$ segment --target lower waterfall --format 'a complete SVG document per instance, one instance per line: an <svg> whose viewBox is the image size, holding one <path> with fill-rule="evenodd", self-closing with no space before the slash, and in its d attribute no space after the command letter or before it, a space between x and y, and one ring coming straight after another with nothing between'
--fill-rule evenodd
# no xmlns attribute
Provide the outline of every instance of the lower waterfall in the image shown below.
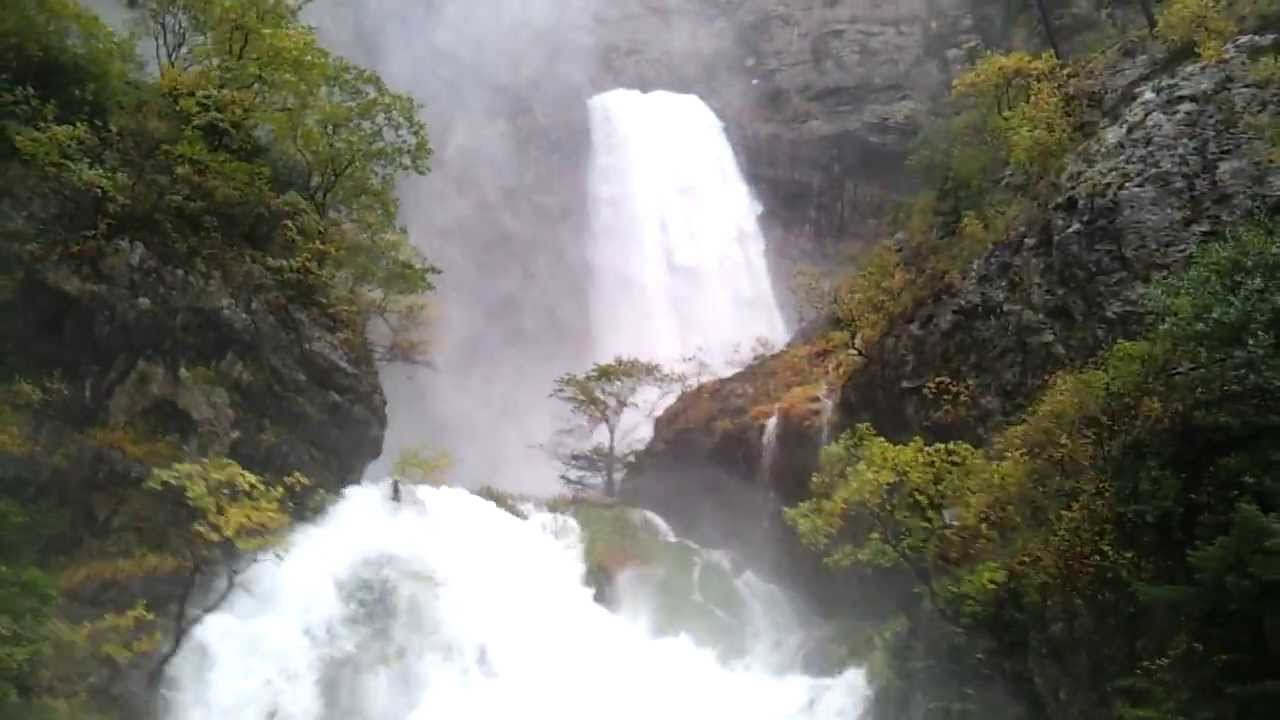
<svg viewBox="0 0 1280 720"><path fill-rule="evenodd" d="M615 614L596 603L584 577L583 536L574 518L530 507L524 519L462 489L407 487L402 504L392 503L386 483L350 487L320 521L297 529L277 554L262 558L224 607L197 626L171 668L165 692L166 717L171 720L474 720L517 718L687 720L857 720L867 699L867 688L860 670L850 670L834 678L816 678L780 669L765 645L732 663L683 636L655 637L625 613Z"/></svg>

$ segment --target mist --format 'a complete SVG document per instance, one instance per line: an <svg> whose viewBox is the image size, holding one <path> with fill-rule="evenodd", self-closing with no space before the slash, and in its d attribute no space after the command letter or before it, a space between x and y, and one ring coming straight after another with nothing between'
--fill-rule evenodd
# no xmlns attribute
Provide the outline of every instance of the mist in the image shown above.
<svg viewBox="0 0 1280 720"><path fill-rule="evenodd" d="M589 267L585 252L590 144L587 99L620 83L651 89L660 74L642 62L626 62L616 38L637 32L637 17L659 18L664 32L643 41L669 55L683 48L689 62L673 62L686 83L713 53L697 44L697 3L646 3L597 0L374 1L320 0L308 9L308 17L327 46L377 71L392 86L422 101L436 154L431 175L403 183L401 215L415 244L445 272L433 297L431 367L392 366L382 371L390 421L383 457L368 470L372 478L384 474L403 447L418 446L447 452L453 459L449 482L469 487L490 485L517 492L543 495L559 491L557 468L540 445L561 422L560 409L546 397L556 375L583 369L590 361Z"/></svg>

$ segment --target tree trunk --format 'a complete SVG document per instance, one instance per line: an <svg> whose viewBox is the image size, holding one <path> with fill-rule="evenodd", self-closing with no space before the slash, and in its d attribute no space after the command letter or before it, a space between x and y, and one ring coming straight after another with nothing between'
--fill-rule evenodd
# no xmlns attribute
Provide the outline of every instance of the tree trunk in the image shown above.
<svg viewBox="0 0 1280 720"><path fill-rule="evenodd" d="M616 464L616 452L615 431L611 426L607 428L608 432L608 451L606 459L604 491L606 496L611 499L617 497L617 483L615 466Z"/></svg>
<svg viewBox="0 0 1280 720"><path fill-rule="evenodd" d="M1047 41L1055 57L1062 60L1062 53L1055 34L1050 14L1047 5L1047 0L1035 0L1036 7L1042 24L1044 29Z"/></svg>
<svg viewBox="0 0 1280 720"><path fill-rule="evenodd" d="M1154 35L1158 26L1158 22L1154 12L1152 0L1139 0L1139 4L1144 17L1147 23L1150 34Z"/></svg>

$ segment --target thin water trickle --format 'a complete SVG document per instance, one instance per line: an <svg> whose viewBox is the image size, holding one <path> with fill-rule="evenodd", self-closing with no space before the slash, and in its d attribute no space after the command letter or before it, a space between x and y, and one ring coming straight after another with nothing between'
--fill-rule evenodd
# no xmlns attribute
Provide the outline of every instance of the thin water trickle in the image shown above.
<svg viewBox="0 0 1280 720"><path fill-rule="evenodd" d="M825 447L831 440L832 429L834 420L834 411L835 405L834 400L827 385L823 384L819 393L819 399L821 408L818 420L820 433L820 443L819 447Z"/></svg>
<svg viewBox="0 0 1280 720"><path fill-rule="evenodd" d="M760 474L762 484L767 487L772 487L771 479L778 452L779 407L775 406L774 411L764 424L761 436L761 447Z"/></svg>

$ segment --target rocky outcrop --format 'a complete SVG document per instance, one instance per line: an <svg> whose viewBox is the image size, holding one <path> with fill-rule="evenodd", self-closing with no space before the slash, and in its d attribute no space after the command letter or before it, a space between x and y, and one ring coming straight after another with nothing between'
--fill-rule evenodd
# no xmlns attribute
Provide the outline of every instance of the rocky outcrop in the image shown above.
<svg viewBox="0 0 1280 720"><path fill-rule="evenodd" d="M757 529L767 517L776 524L779 507L804 497L822 435L865 421L890 437L981 438L1022 410L1055 371L1085 361L1116 341L1140 333L1144 322L1143 293L1152 281L1180 268L1197 244L1262 211L1280 211L1280 168L1268 162L1266 145L1251 128L1251 117L1280 105L1280 88L1253 80L1247 67L1248 55L1276 42L1271 38L1245 37L1232 44L1223 63L1183 62L1143 55L1119 61L1097 89L1105 113L1096 134L1074 154L1060 181L1061 191L1040 219L981 256L958 285L920 303L873 346L865 363L841 389L832 428L787 413L787 398L803 398L829 356L803 356L806 343L681 398L657 421L655 436L627 492L633 501L661 512L676 529L712 542L749 547L759 542ZM805 557L789 534L781 530L778 567L826 584L820 573L804 571ZM771 408L781 408L776 450L766 468L761 440ZM931 392L942 384L959 389L949 399L969 398L962 408L944 407L947 393ZM810 394L800 407L818 408Z"/></svg>
<svg viewBox="0 0 1280 720"><path fill-rule="evenodd" d="M191 454L228 456L255 472L272 477L300 471L321 487L336 489L357 480L366 465L379 454L385 421L383 395L364 340L337 321L290 300L262 269L241 263L234 283L219 273L184 271L163 263L139 243L118 242L88 269L59 264L29 270L0 313L6 346L21 349L9 361L35 378L55 374L74 390L78 414L85 428L140 428L173 441Z"/></svg>
<svg viewBox="0 0 1280 720"><path fill-rule="evenodd" d="M1043 220L1002 243L977 261L960 287L926 301L877 344L866 367L844 387L840 414L850 422L870 421L886 435L982 438L986 431L1018 414L1054 371L1088 359L1117 340L1136 335L1144 323L1143 292L1150 282L1180 268L1199 243L1280 204L1280 169L1268 162L1264 143L1250 128L1251 119L1280 103L1280 89L1254 81L1247 66L1248 55L1274 40L1245 36L1231 45L1224 63L1191 62L1166 75L1158 60L1143 56L1118 67L1103 95L1117 103L1115 115L1075 155L1060 181L1063 189ZM923 388L938 377L966 383L973 401L959 423L943 419Z"/></svg>
<svg viewBox="0 0 1280 720"><path fill-rule="evenodd" d="M179 572L98 571L119 560L126 569L147 532L123 520L153 470L192 457L228 457L272 483L301 472L320 490L334 491L359 480L365 466L380 454L385 420L383 393L363 335L340 315L290 295L277 278L237 255L215 270L201 262L178 265L164 261L139 242L119 241L70 257L59 257L36 264L6 248L0 251L0 343L3 347L4 402L12 402L13 388L28 387L23 435L0 456L0 485L9 497L27 498L33 512L57 512L58 529L39 541L43 552L70 556L86 570L61 590L59 612L71 622L91 622L146 602L164 636L171 632L170 618L190 592L188 576ZM122 717L146 717L151 710L153 657L142 653L121 664L103 665L80 689ZM221 576L211 572L198 577L197 593L220 590ZM175 529L192 520L174 512Z"/></svg>

